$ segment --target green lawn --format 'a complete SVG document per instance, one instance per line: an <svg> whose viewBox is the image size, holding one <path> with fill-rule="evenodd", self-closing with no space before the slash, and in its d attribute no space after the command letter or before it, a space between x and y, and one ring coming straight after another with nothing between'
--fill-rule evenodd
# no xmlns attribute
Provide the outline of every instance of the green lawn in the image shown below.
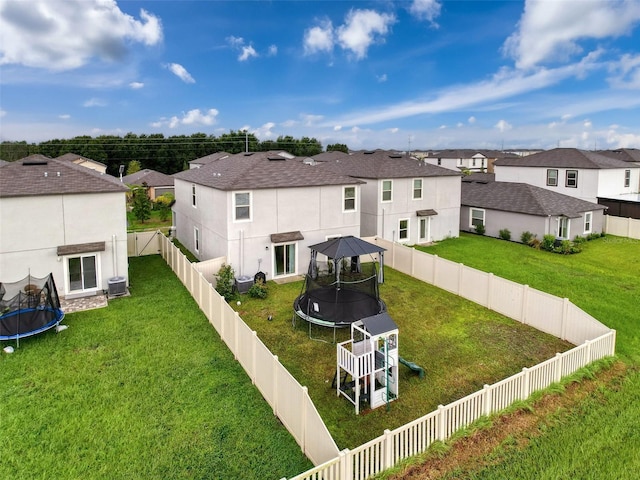
<svg viewBox="0 0 640 480"><path fill-rule="evenodd" d="M21 479L45 478L60 479L174 479L182 478L271 479L294 476L312 466L217 335L188 293L160 256L130 258L131 297L111 300L108 308L68 314L64 322L70 328L58 334L52 331L20 342L20 348L10 355L0 355L0 470L2 478Z"/></svg>
<svg viewBox="0 0 640 480"><path fill-rule="evenodd" d="M450 471L429 478L464 479L550 479L568 478L591 479L636 479L640 468L640 344L638 332L640 321L640 241L610 236L588 242L581 254L565 256L538 251L518 244L463 233L460 238L447 240L423 250L560 296L566 297L607 325L617 330L617 353L628 366L626 375L621 382L601 385L575 407L560 406L536 431L529 432L529 438L508 438L483 462L459 465Z"/></svg>
<svg viewBox="0 0 640 480"><path fill-rule="evenodd" d="M166 233L172 222L170 212L168 219L165 220L161 219L160 212L157 210L151 210L151 218L142 222L136 219L131 211L127 211L127 219L128 231L131 232L147 230L157 230L159 229Z"/></svg>

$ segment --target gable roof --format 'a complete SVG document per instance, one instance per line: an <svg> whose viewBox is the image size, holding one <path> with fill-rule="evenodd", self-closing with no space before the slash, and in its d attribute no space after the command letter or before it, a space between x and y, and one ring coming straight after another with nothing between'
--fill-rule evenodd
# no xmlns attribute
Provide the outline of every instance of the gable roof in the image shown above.
<svg viewBox="0 0 640 480"><path fill-rule="evenodd" d="M461 189L461 205L466 206L541 216L558 215L573 216L578 213L597 210L605 210L605 206L586 201L542 188L523 183L501 182L478 183L474 182L463 182Z"/></svg>
<svg viewBox="0 0 640 480"><path fill-rule="evenodd" d="M225 191L244 189L248 190L257 189L336 185L352 185L364 182L317 167L303 162L303 157L284 156L274 152L251 152L232 155L217 160L201 167L180 172L174 175L175 178Z"/></svg>
<svg viewBox="0 0 640 480"><path fill-rule="evenodd" d="M45 195L120 192L127 192L128 188L111 175L103 174L71 162L53 159L37 154L20 159L0 168L0 197L12 197Z"/></svg>
<svg viewBox="0 0 640 480"><path fill-rule="evenodd" d="M600 169L629 168L629 164L617 159L608 157L599 153L591 151L587 151L574 148L557 148L532 154L525 157L502 158L495 161L493 165L500 166L546 167L565 168Z"/></svg>
<svg viewBox="0 0 640 480"><path fill-rule="evenodd" d="M145 182L148 187L157 187L174 186L174 177L151 169L144 169L132 174L124 176L122 179L122 183L129 185L141 185Z"/></svg>
<svg viewBox="0 0 640 480"><path fill-rule="evenodd" d="M426 177L461 176L459 172L423 162L406 154L383 150L359 151L331 161L321 162L320 167L345 175L358 178L371 179L404 178Z"/></svg>
<svg viewBox="0 0 640 480"><path fill-rule="evenodd" d="M640 149L632 148L620 148L622 149L610 150L600 150L596 152L605 156L627 162L638 163L640 164Z"/></svg>
<svg viewBox="0 0 640 480"><path fill-rule="evenodd" d="M90 162L101 165L106 167L106 164L103 163L77 154L71 153L66 153L66 154L56 157L57 160L67 161L70 162L74 162L74 164L77 160L81 160L83 162Z"/></svg>
<svg viewBox="0 0 640 480"><path fill-rule="evenodd" d="M212 162L214 162L222 158L225 158L232 155L228 153L223 151L222 152L218 152L196 159L189 162L190 165L198 166L206 165Z"/></svg>

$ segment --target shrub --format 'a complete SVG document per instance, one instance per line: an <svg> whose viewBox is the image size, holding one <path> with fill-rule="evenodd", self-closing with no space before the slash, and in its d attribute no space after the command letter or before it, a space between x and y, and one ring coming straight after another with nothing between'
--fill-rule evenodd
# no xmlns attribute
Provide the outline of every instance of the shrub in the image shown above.
<svg viewBox="0 0 640 480"><path fill-rule="evenodd" d="M263 299L267 297L268 293L268 289L266 285L261 278L259 279L249 288L248 293L252 298L258 298Z"/></svg>
<svg viewBox="0 0 640 480"><path fill-rule="evenodd" d="M540 250L541 248L541 244L542 242L538 239L534 237L529 240L528 245L537 250Z"/></svg>
<svg viewBox="0 0 640 480"><path fill-rule="evenodd" d="M233 268L229 265L223 264L220 268L216 276L217 277L217 281L215 289L220 295L224 297L227 302L234 299L236 297L235 284L235 276Z"/></svg>
<svg viewBox="0 0 640 480"><path fill-rule="evenodd" d="M581 245L587 241L587 238L577 235L576 236L573 241L575 245Z"/></svg>
<svg viewBox="0 0 640 480"><path fill-rule="evenodd" d="M573 250L573 245L571 241L569 240L562 240L559 246L554 248L555 252L563 254L565 254L575 253L571 250Z"/></svg>
<svg viewBox="0 0 640 480"><path fill-rule="evenodd" d="M588 234L586 238L588 240L593 240L605 236L604 232L600 233L595 232Z"/></svg>
<svg viewBox="0 0 640 480"><path fill-rule="evenodd" d="M531 232L527 231L523 232L522 233L520 239L523 244L531 244L531 241L537 236Z"/></svg>
<svg viewBox="0 0 640 480"><path fill-rule="evenodd" d="M543 236L543 237L541 248L545 250L552 251L554 250L555 236L551 234L547 234Z"/></svg>
<svg viewBox="0 0 640 480"><path fill-rule="evenodd" d="M506 229L501 229L499 232L499 236L501 239L509 241L511 238L511 234L510 230L505 228Z"/></svg>
<svg viewBox="0 0 640 480"><path fill-rule="evenodd" d="M480 235L484 235L485 231L485 227L484 224L479 224L475 225L475 232Z"/></svg>

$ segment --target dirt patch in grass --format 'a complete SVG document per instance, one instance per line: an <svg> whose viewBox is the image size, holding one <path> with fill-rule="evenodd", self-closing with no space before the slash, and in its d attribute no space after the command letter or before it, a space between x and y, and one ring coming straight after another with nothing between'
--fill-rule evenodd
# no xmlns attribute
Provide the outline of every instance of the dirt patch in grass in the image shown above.
<svg viewBox="0 0 640 480"><path fill-rule="evenodd" d="M603 387L614 389L619 388L628 368L623 362L618 361L592 379L586 379L568 384L562 393L548 393L534 403L531 408L522 408L510 413L498 416L492 419L491 426L479 429L467 436L455 440L446 451L427 454L423 463L408 466L400 472L386 478L393 480L435 480L447 478L465 478L469 474L500 462L506 449L521 449L527 446L530 440L543 434L546 427L554 424L570 412L578 408L581 401L591 395L598 395L597 390Z"/></svg>

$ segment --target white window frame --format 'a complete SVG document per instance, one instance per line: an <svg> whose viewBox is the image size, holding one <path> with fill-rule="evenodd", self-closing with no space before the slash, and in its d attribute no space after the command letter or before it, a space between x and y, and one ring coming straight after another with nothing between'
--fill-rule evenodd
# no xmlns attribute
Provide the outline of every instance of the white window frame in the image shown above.
<svg viewBox="0 0 640 480"><path fill-rule="evenodd" d="M343 189L343 197L342 202L343 208L343 212L357 212L357 188L354 186L345 186ZM347 197L347 193L348 188L353 190L353 197ZM353 201L353 208L347 208L347 200Z"/></svg>
<svg viewBox="0 0 640 480"><path fill-rule="evenodd" d="M398 220L398 241L401 242L408 242L410 239L410 219L408 218L402 218ZM402 225L403 222L406 222L406 228L403 229L401 225ZM402 235L404 231L405 236L403 237Z"/></svg>
<svg viewBox="0 0 640 480"><path fill-rule="evenodd" d="M556 169L547 169L547 174L546 185L549 186L557 187L558 185L558 170ZM551 172L555 172L555 178L551 177L550 174ZM554 182L551 181L554 180Z"/></svg>
<svg viewBox="0 0 640 480"><path fill-rule="evenodd" d="M592 232L593 222L593 213L591 212L585 212L584 215L584 233L587 234Z"/></svg>
<svg viewBox="0 0 640 480"><path fill-rule="evenodd" d="M193 209L194 208L197 208L197 201L196 188L196 184L192 183L194 184L191 184L192 204Z"/></svg>
<svg viewBox="0 0 640 480"><path fill-rule="evenodd" d="M423 197L423 187L424 183L422 178L414 178L412 181L412 196L413 200L421 200ZM416 190L419 190L419 196L416 196ZM416 187L416 182L419 182L419 187Z"/></svg>
<svg viewBox="0 0 640 480"><path fill-rule="evenodd" d="M577 170L571 169L573 170L567 170L566 173L566 177L565 186L568 188L577 188L578 186L578 170ZM570 180L570 173L575 175Z"/></svg>
<svg viewBox="0 0 640 480"><path fill-rule="evenodd" d="M419 231L418 233L419 237L419 241L424 241L428 242L430 234L430 223L431 217L419 217Z"/></svg>
<svg viewBox="0 0 640 480"><path fill-rule="evenodd" d="M386 179L381 181L381 202L383 203L387 203L392 202L393 198L393 181L389 179ZM386 191L387 192L389 192L389 199L387 200L384 199ZM388 182L389 184L389 189L385 190L385 183Z"/></svg>
<svg viewBox="0 0 640 480"><path fill-rule="evenodd" d="M253 208L252 207L252 191L236 191L232 193L233 197L233 216L234 222L248 222L252 221ZM239 208L243 208L247 206L249 210L249 214L248 218L238 218L237 213ZM248 205L240 204L237 203L237 196L243 194L248 194L249 198Z"/></svg>
<svg viewBox="0 0 640 480"><path fill-rule="evenodd" d="M200 253L200 240L201 242L200 236L200 232L198 227L194 226L194 249L195 253Z"/></svg>
<svg viewBox="0 0 640 480"><path fill-rule="evenodd" d="M626 188L630 187L631 181L631 171L630 169L626 169L624 173L624 187Z"/></svg>
<svg viewBox="0 0 640 480"><path fill-rule="evenodd" d="M299 254L298 241L292 242L285 242L274 244L272 250L273 252L272 257L273 269L272 267L273 274L273 278L282 278L292 276L297 274L298 252ZM294 253L294 263L292 272L286 272L286 265L285 268L285 273L278 274L277 269L276 252L279 247L285 247L285 263L287 258L286 251L286 246L293 246L295 250Z"/></svg>
<svg viewBox="0 0 640 480"><path fill-rule="evenodd" d="M64 267L65 287L68 294L77 294L91 292L96 292L102 290L101 267L101 259L100 252L90 252L92 253L72 254L64 257ZM81 265L82 267L82 258L93 257L95 264L96 286L94 287L84 288L72 290L71 283L69 265L69 260L76 258L80 258ZM84 284L84 277L83 282Z"/></svg>
<svg viewBox="0 0 640 480"><path fill-rule="evenodd" d="M570 237L570 219L567 217L561 216L559 217L558 218L558 226L557 230L558 234L558 238L563 239L569 239ZM563 232L564 226L563 228L563 223L566 227L566 232Z"/></svg>
<svg viewBox="0 0 640 480"><path fill-rule="evenodd" d="M482 226L487 226L485 225L486 219L486 213L485 209L475 208L470 208L469 213L469 227L473 229L474 227L475 229L475 224L473 223L474 217L474 211L477 212L481 212L482 216L481 223L482 221Z"/></svg>

